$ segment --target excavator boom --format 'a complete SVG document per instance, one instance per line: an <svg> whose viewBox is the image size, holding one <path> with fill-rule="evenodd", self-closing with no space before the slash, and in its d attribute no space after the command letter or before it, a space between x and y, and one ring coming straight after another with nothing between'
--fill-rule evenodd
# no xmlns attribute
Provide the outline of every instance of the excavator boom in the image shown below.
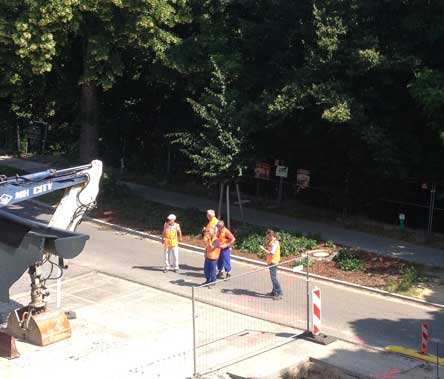
<svg viewBox="0 0 444 379"><path fill-rule="evenodd" d="M49 294L45 285L47 278L42 274L41 266L48 261L59 267L61 272L64 267L63 260L73 258L80 254L88 238L87 234L75 233L76 226L80 223L85 212L93 207L99 190L99 183L102 173L102 161L94 160L91 164L60 170L48 170L37 173L13 177L0 176L0 209L0 236L0 301L9 302L9 289L23 274L27 270L31 279L31 302L26 306L16 310L9 315L7 331L10 335L26 340L31 343L43 346L67 338L71 335L70 325L63 311L48 309L45 299ZM51 219L48 224L29 220L6 211L7 207L64 188L64 194ZM58 257L58 263L51 261L51 256Z"/></svg>

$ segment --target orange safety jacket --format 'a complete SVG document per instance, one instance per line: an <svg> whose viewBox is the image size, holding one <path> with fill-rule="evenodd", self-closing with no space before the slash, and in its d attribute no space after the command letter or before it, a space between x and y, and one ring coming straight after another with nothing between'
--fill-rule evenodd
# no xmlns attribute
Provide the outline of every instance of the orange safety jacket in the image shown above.
<svg viewBox="0 0 444 379"><path fill-rule="evenodd" d="M213 243L219 239L215 236L214 235L211 239L207 237L206 240L206 255L205 253L206 258L214 260L219 258L220 252L221 249L219 247L215 247Z"/></svg>
<svg viewBox="0 0 444 379"><path fill-rule="evenodd" d="M209 232L209 230L214 229L216 224L219 220L215 217L213 217L208 223L205 228L204 235L204 239L208 236Z"/></svg>
<svg viewBox="0 0 444 379"><path fill-rule="evenodd" d="M230 231L225 227L218 233L218 237L221 247L223 244L230 243L231 241L231 239L228 239L226 236L227 231Z"/></svg>
<svg viewBox="0 0 444 379"><path fill-rule="evenodd" d="M278 240L276 238L272 238L269 243L267 247L268 252L270 252L267 255L267 264L270 265L278 264L280 261L280 244ZM274 254L272 254L270 253L272 248L273 243L277 243L277 246L275 250Z"/></svg>
<svg viewBox="0 0 444 379"><path fill-rule="evenodd" d="M164 232L163 236L164 240L164 246L168 248L169 247L174 247L178 245L178 230L180 230L180 226L178 223L174 223L170 226L167 222L164 227Z"/></svg>

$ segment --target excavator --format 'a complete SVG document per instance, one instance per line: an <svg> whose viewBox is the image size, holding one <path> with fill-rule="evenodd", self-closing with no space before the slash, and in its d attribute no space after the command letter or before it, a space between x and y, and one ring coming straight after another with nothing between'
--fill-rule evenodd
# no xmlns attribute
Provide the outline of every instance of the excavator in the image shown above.
<svg viewBox="0 0 444 379"><path fill-rule="evenodd" d="M48 276L41 267L46 264L56 267L61 276L66 267L65 260L74 258L81 253L89 236L75 231L85 213L94 207L102 174L102 161L94 160L90 164L59 170L51 169L40 172L12 177L0 176L0 302L10 302L9 289L27 270L31 283L30 303L26 306L13 310L8 316L6 334L39 346L44 346L71 337L71 326L63 309L47 307L47 299L49 292L45 282L50 278L53 269ZM23 202L64 188L63 196L48 223L31 220L11 212L7 208Z"/></svg>

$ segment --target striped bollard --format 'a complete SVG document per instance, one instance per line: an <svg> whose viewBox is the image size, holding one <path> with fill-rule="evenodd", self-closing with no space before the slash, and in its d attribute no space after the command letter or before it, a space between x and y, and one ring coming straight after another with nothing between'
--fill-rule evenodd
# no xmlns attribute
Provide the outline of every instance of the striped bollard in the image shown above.
<svg viewBox="0 0 444 379"><path fill-rule="evenodd" d="M312 290L312 331L313 335L319 335L321 330L321 292L320 288L316 287Z"/></svg>
<svg viewBox="0 0 444 379"><path fill-rule="evenodd" d="M422 354L426 354L428 353L428 349L429 331L429 324L427 323L422 323L421 326L421 352Z"/></svg>

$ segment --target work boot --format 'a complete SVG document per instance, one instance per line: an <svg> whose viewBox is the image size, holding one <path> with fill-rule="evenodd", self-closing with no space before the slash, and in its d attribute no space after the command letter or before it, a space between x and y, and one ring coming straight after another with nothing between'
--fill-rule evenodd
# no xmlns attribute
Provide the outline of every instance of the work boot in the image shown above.
<svg viewBox="0 0 444 379"><path fill-rule="evenodd" d="M219 270L217 276L218 279L224 279L224 272L221 270Z"/></svg>
<svg viewBox="0 0 444 379"><path fill-rule="evenodd" d="M273 300L281 300L283 297L283 295L274 295L273 298Z"/></svg>
<svg viewBox="0 0 444 379"><path fill-rule="evenodd" d="M229 272L227 272L225 278L227 279L231 277L231 273Z"/></svg>

